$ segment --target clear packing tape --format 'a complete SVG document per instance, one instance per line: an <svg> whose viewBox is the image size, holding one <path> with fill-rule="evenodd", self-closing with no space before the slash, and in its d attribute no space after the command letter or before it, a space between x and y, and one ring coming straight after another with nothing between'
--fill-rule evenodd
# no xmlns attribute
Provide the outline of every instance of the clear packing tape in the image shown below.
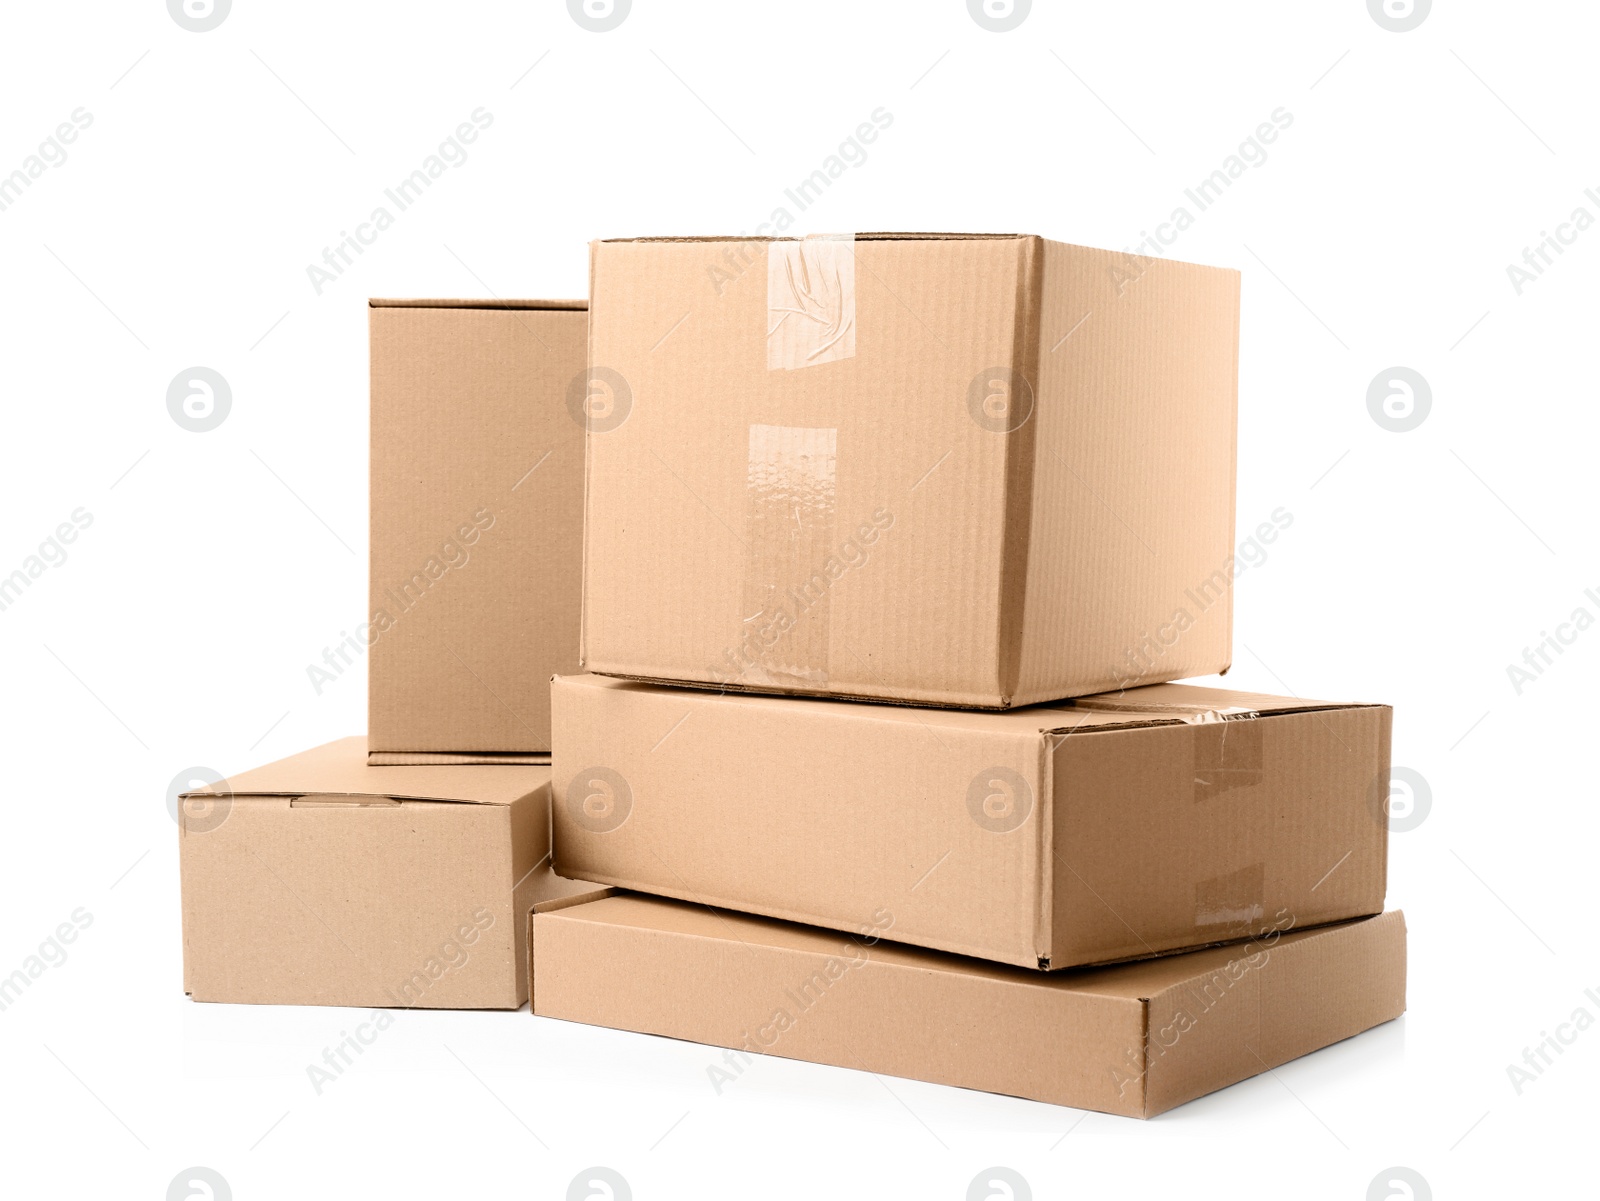
<svg viewBox="0 0 1600 1201"><path fill-rule="evenodd" d="M777 687L825 687L828 683L831 628L831 578L826 567L835 547L837 432L833 427L749 426L747 469L746 546L742 643L746 649L743 684Z"/></svg>
<svg viewBox="0 0 1600 1201"><path fill-rule="evenodd" d="M744 587L737 684L760 687L826 689L829 679L831 616L829 561L835 550L838 432L835 427L750 424L748 434ZM768 371L796 371L853 358L856 352L855 234L836 234L767 242L766 354Z"/></svg>
<svg viewBox="0 0 1600 1201"><path fill-rule="evenodd" d="M854 357L856 350L855 234L813 235L799 241L772 241L767 246L768 283L766 348L768 370L797 370Z"/></svg>
<svg viewBox="0 0 1600 1201"><path fill-rule="evenodd" d="M1264 779L1268 725L1252 707L1186 705L1108 695L1075 698L1071 703L1074 708L1181 721L1194 727L1190 798L1193 804L1210 804L1260 785ZM1251 862L1238 869L1198 881L1194 889L1194 928L1210 942L1256 934L1265 916L1265 871L1263 862Z"/></svg>
<svg viewBox="0 0 1600 1201"><path fill-rule="evenodd" d="M1148 715L1157 718L1177 720L1192 724L1209 724L1260 717L1259 711L1245 706L1213 707L1130 699L1116 693L1073 698L1069 703L1071 707L1095 711Z"/></svg>

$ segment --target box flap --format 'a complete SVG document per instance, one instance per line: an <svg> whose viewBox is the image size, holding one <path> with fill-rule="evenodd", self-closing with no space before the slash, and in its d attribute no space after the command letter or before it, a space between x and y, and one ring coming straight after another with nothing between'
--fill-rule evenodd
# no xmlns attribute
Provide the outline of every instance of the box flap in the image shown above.
<svg viewBox="0 0 1600 1201"><path fill-rule="evenodd" d="M1052 712L1072 711L1083 719L1051 728L1051 732L1070 732L1079 727L1112 729L1177 722L1196 724L1252 718L1279 713L1386 707L1370 702L1337 702L1284 697L1183 684L1161 683L1117 692L1081 697L1050 707Z"/></svg>
<svg viewBox="0 0 1600 1201"><path fill-rule="evenodd" d="M559 895L552 889L549 899L541 900L532 906L531 913L537 914L557 911L577 905L586 904L617 895L617 890L608 886L596 885L580 881L569 881L556 877L562 881Z"/></svg>
<svg viewBox="0 0 1600 1201"><path fill-rule="evenodd" d="M366 737L354 736L326 744L184 794L188 797L228 795L234 796L315 797L321 800L344 797L509 805L545 787L551 778L548 765L442 765L368 766Z"/></svg>
<svg viewBox="0 0 1600 1201"><path fill-rule="evenodd" d="M913 725L925 730L963 729L1008 734L1032 731L1045 735L1135 728L1143 726L1233 720L1279 713L1387 707L1371 702L1330 702L1234 691L1183 684L1166 683L1010 710L969 710L882 703L862 699L808 698L804 703L818 713L831 712L857 720ZM673 693L688 707L720 703L793 706L794 698L739 691L720 693L697 689ZM591 674L559 677L565 685L638 692L658 691L661 685L651 682Z"/></svg>

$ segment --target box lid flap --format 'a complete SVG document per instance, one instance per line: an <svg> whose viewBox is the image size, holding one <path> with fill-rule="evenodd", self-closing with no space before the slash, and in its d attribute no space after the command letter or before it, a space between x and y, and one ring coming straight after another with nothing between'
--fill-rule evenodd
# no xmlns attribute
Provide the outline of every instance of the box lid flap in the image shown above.
<svg viewBox="0 0 1600 1201"><path fill-rule="evenodd" d="M1119 728L1179 722L1194 724L1254 718L1269 714L1383 707L1369 702L1335 702L1269 695L1183 684L1162 683L1116 692L1080 697L1044 711L1075 714L1077 719L1052 728L1050 732L1070 732L1082 725L1092 728Z"/></svg>
<svg viewBox="0 0 1600 1201"><path fill-rule="evenodd" d="M438 765L368 766L366 737L353 736L323 745L189 792L182 796L369 797L495 805L509 805L549 785L550 767L542 765Z"/></svg>
<svg viewBox="0 0 1600 1201"><path fill-rule="evenodd" d="M1363 702L1328 702L1167 683L1084 697L1055 704L1030 706L1004 711L952 709L827 698L798 698L757 693L674 688L673 693L688 706L723 704L779 707L803 704L813 713L832 713L857 720L915 724L925 730L957 729L1008 735L1033 733L1051 735L1252 718L1278 713L1385 707ZM590 674L560 677L565 685L622 691L659 689L661 685L609 676Z"/></svg>

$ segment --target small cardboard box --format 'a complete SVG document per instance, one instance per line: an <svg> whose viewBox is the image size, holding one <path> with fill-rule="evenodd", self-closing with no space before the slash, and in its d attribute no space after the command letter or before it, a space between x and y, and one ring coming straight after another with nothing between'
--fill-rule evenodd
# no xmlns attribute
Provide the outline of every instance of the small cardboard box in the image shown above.
<svg viewBox="0 0 1600 1201"><path fill-rule="evenodd" d="M772 1054L1135 1117L1149 1117L1397 1017L1405 1011L1406 929L1400 911L1339 925L1271 931L1256 941L1130 964L1047 975L891 944L895 926L866 926L856 937L654 898L620 895L533 914L533 1012L538 1015L701 1042L730 1049L708 1060L707 1075L718 1094L734 1089L755 1055Z"/></svg>
<svg viewBox="0 0 1600 1201"><path fill-rule="evenodd" d="M516 1008L527 998L526 921L534 902L599 890L557 878L549 866L549 767L534 765L368 766L364 738L342 739L181 796L179 809L185 990L195 1001L421 1008Z"/></svg>
<svg viewBox="0 0 1600 1201"><path fill-rule="evenodd" d="M584 385L587 312L583 301L372 300L370 310L371 394L371 504L370 619L329 654L328 670L336 675L365 648L368 657L370 745L373 763L476 762L530 756L543 760L550 750L548 676L577 666L581 594L581 533L584 460L583 409L569 407L570 389Z"/></svg>
<svg viewBox="0 0 1600 1201"><path fill-rule="evenodd" d="M896 941L1030 967L1054 968L1135 958L1258 935L1288 917L1301 927L1381 912L1385 893L1391 709L1380 705L1336 704L1170 684L1004 713L944 710L671 688L589 675L555 680L555 867L565 876L849 931L883 908L895 914Z"/></svg>
<svg viewBox="0 0 1600 1201"><path fill-rule="evenodd" d="M642 239L593 243L590 374L608 403L590 424L582 663L594 673L712 686L996 709L1225 670L1230 663L1239 273L1070 245L1024 235L866 235L804 239Z"/></svg>

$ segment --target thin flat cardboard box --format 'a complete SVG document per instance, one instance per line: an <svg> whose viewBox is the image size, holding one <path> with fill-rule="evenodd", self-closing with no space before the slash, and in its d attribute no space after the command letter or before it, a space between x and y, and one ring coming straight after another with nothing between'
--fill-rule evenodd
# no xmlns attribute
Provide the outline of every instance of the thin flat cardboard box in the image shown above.
<svg viewBox="0 0 1600 1201"><path fill-rule="evenodd" d="M610 397L604 419L589 423L582 664L595 673L716 687L996 709L1227 670L1231 657L1239 273L1074 246L1023 235L861 235L802 239L637 239L592 244L590 370Z"/></svg>
<svg viewBox="0 0 1600 1201"><path fill-rule="evenodd" d="M730 1049L708 1064L707 1075L719 1093L733 1086L759 1053L1024 1097L1053 1104L1147 1118L1398 1017L1405 1011L1406 928L1401 912L1314 929L1279 928L1256 941L1124 965L1048 975L890 944L895 928L871 927L855 937L654 898L621 895L534 913L532 1011L537 1015L701 1042Z"/></svg>
<svg viewBox="0 0 1600 1201"><path fill-rule="evenodd" d="M338 740L181 796L179 808L185 990L195 1001L383 1007L515 1009L527 998L526 921L535 902L599 890L557 878L549 865L549 767L540 765L368 766L365 738Z"/></svg>
<svg viewBox="0 0 1600 1201"><path fill-rule="evenodd" d="M1391 710L1385 705L1333 704L1169 683L1000 714L692 690L587 675L555 679L554 866L564 876L842 930L853 930L879 909L894 913L896 941L1018 965L1052 969L1147 956L1258 935L1288 916L1300 927L1380 913L1385 895Z"/></svg>
<svg viewBox="0 0 1600 1201"><path fill-rule="evenodd" d="M570 391L585 381L586 303L581 301L374 300L370 302L371 402L371 510L370 619L327 653L317 683L331 683L365 651L368 660L370 748L374 764L546 760L550 749L548 676L577 666L581 594L581 535L584 452L582 410L569 407Z"/></svg>

